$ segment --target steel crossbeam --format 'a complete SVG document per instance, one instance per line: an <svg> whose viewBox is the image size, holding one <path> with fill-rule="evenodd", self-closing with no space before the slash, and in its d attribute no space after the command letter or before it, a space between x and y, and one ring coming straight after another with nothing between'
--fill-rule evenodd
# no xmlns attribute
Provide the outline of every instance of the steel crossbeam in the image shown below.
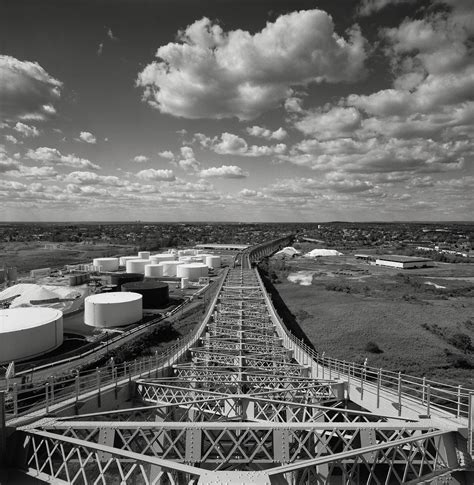
<svg viewBox="0 0 474 485"><path fill-rule="evenodd" d="M50 418L24 427L29 474L49 478L57 483L108 484L117 480L121 483L172 484L200 484L273 483L292 485L358 485L415 483L459 469L456 441L450 429L437 429L430 420L408 419L366 411L348 400L347 381L314 378L307 367L294 359L297 350L286 348L264 289L254 269L229 270L214 306L199 338L175 364L157 377L135 380L133 397L135 405L76 416ZM250 261L279 247L283 240L271 244L259 246L252 255L242 257L242 261Z"/></svg>

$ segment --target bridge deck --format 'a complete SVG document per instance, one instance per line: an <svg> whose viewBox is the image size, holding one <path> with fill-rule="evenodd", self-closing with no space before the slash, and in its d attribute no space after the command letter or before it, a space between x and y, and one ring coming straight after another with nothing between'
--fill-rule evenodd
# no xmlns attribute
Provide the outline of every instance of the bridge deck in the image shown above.
<svg viewBox="0 0 474 485"><path fill-rule="evenodd" d="M432 406L427 410L426 402L383 387L349 365L328 365L316 354L288 333L277 316L257 271L249 268L238 268L227 273L201 325L181 343L179 349L158 365L151 361L146 369L132 370L108 384L50 406L45 417L44 409L9 421L24 437L18 446L22 451L23 462L19 464L29 475L60 483L110 483L118 478L123 483L204 483L369 484L427 483L448 475L452 483L467 484L472 477L468 471L471 464L466 441L467 418L456 412Z"/></svg>

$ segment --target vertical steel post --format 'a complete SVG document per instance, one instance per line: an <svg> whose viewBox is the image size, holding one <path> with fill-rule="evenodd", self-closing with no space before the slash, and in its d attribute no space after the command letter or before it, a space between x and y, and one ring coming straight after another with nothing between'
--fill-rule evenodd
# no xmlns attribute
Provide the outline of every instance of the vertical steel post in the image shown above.
<svg viewBox="0 0 474 485"><path fill-rule="evenodd" d="M101 405L101 375L100 371L98 367L96 367L96 378L97 396L97 400L98 406L100 409Z"/></svg>
<svg viewBox="0 0 474 485"><path fill-rule="evenodd" d="M381 384L382 370L380 367L378 371L377 382L377 402L376 407L379 408L380 404L380 396Z"/></svg>
<svg viewBox="0 0 474 485"><path fill-rule="evenodd" d="M425 402L426 396L426 377L423 377L422 384L422 404L426 403Z"/></svg>
<svg viewBox="0 0 474 485"><path fill-rule="evenodd" d="M461 390L462 386L460 385L458 385L457 392L457 418L459 418L461 414Z"/></svg>
<svg viewBox="0 0 474 485"><path fill-rule="evenodd" d="M78 370L76 371L75 382L75 400L77 405L79 399L80 385L80 379L79 375L80 371Z"/></svg>
<svg viewBox="0 0 474 485"><path fill-rule="evenodd" d="M430 417L430 409L431 391L431 387L429 383L427 386L427 416Z"/></svg>
<svg viewBox="0 0 474 485"><path fill-rule="evenodd" d="M6 464L6 421L5 400L5 392L0 390L0 467Z"/></svg>
<svg viewBox="0 0 474 485"><path fill-rule="evenodd" d="M468 410L468 450L472 458L474 459L474 393L469 393Z"/></svg>
<svg viewBox="0 0 474 485"><path fill-rule="evenodd" d="M398 391L398 407L399 405L398 412L398 416L401 416L402 408L402 385L401 372L399 372L398 375L398 387L397 385Z"/></svg>
<svg viewBox="0 0 474 485"><path fill-rule="evenodd" d="M14 382L13 387L13 396L14 412L14 416L17 417L18 415L18 386L16 382Z"/></svg>
<svg viewBox="0 0 474 485"><path fill-rule="evenodd" d="M46 413L49 413L49 384L48 380L45 384L45 409Z"/></svg>

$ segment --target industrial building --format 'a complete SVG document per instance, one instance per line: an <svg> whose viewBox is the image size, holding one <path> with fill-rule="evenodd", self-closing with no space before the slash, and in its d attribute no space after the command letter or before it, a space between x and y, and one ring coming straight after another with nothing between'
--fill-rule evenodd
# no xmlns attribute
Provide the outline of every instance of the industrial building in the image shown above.
<svg viewBox="0 0 474 485"><path fill-rule="evenodd" d="M211 244L205 243L207 244L198 244L195 246L197 249L214 250L220 250L235 251L240 252L238 251L243 251L249 247L249 245L235 244Z"/></svg>
<svg viewBox="0 0 474 485"><path fill-rule="evenodd" d="M142 295L137 293L127 292L115 292L111 293L102 293L89 296L85 300L84 323L87 325L100 328L109 328L129 325L137 322L141 320L143 311L142 300Z"/></svg>
<svg viewBox="0 0 474 485"><path fill-rule="evenodd" d="M402 255L387 255L385 256L378 256L375 262L376 265L402 269L421 268L434 267L434 261L428 258L406 256Z"/></svg>
<svg viewBox="0 0 474 485"><path fill-rule="evenodd" d="M143 308L148 309L153 309L165 307L169 302L169 286L165 283L147 280L149 281L137 282L130 282L122 285L122 292L130 292L142 295L142 300Z"/></svg>
<svg viewBox="0 0 474 485"><path fill-rule="evenodd" d="M41 308L20 308L0 310L0 362L4 363L14 361L19 361L49 352L60 346L63 342L63 314L60 310L40 307Z"/></svg>

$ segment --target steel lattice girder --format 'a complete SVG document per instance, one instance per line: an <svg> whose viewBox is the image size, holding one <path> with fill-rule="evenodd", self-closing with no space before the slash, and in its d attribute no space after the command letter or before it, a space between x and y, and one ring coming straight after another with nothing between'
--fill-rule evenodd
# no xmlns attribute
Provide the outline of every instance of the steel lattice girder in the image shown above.
<svg viewBox="0 0 474 485"><path fill-rule="evenodd" d="M400 483L452 470L440 445L440 440L449 439L449 431L433 430L432 426L372 414L346 408L344 382L306 378L307 369L291 360L292 352L284 348L265 302L265 293L254 271L234 271L229 271L205 334L200 335L203 347L193 347L188 355L193 361L174 365L178 377L137 381L137 397L156 405L89 416L44 422L42 429L25 429L30 445L29 466L38 472L69 480L73 471L86 483L108 483L106 475L112 471L125 483L133 478L148 483L194 483L215 477L232 481L232 470L251 470L264 475L267 484L275 477L293 485L300 484L327 483L332 473L346 478L346 483L353 483L362 477L363 483ZM181 467L196 463L199 467Z"/></svg>

